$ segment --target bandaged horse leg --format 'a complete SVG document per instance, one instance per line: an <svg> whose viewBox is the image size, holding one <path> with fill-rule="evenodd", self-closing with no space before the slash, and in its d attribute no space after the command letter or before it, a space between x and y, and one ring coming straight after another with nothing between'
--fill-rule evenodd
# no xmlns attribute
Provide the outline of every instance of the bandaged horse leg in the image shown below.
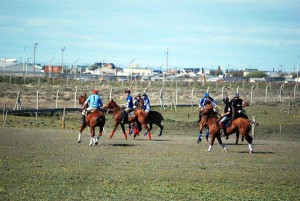
<svg viewBox="0 0 300 201"><path fill-rule="evenodd" d="M209 133L209 129L207 128L206 132L206 136L205 136L207 141L208 141Z"/></svg>
<svg viewBox="0 0 300 201"><path fill-rule="evenodd" d="M78 143L81 143L82 132L79 132L78 139Z"/></svg>
<svg viewBox="0 0 300 201"><path fill-rule="evenodd" d="M127 141L127 133L125 132L125 128L124 124L121 124L121 127L125 138Z"/></svg>
<svg viewBox="0 0 300 201"><path fill-rule="evenodd" d="M91 147L94 143L95 145L95 132L94 128L92 128L90 127L91 137L89 146L90 145Z"/></svg>
<svg viewBox="0 0 300 201"><path fill-rule="evenodd" d="M200 143L202 139L202 133L203 132L199 131L197 139L197 143Z"/></svg>

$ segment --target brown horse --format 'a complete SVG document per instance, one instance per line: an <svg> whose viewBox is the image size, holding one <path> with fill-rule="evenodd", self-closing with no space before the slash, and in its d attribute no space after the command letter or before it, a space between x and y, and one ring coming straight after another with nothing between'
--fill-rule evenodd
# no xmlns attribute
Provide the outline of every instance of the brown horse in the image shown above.
<svg viewBox="0 0 300 201"><path fill-rule="evenodd" d="M92 146L93 144L97 145L98 143L99 138L102 136L103 129L105 124L105 115L102 111L95 109L86 115L85 119L85 123L82 123L82 124L79 131L78 142L79 144L81 141L82 131L84 130L86 126L89 126L90 128L91 137L90 144L88 145ZM81 95L78 100L79 100L79 104L83 105L87 98L86 94L82 95ZM96 127L99 126L99 132L97 138L95 135L95 127Z"/></svg>
<svg viewBox="0 0 300 201"><path fill-rule="evenodd" d="M200 131L206 124L209 128L209 132L211 136L211 140L210 145L208 151L211 151L213 145L215 140L216 137L219 143L224 149L226 152L226 147L222 142L220 134L220 129L219 124L220 118L217 117L216 114L213 114L213 105L211 104L207 104L205 108L203 110L203 117L201 120L200 127ZM238 132L245 138L248 143L250 153L253 153L253 149L252 144L253 139L249 134L251 130L251 124L249 120L241 117L236 119L232 120L231 125L227 127L226 128L226 133L229 135Z"/></svg>
<svg viewBox="0 0 300 201"><path fill-rule="evenodd" d="M134 116L129 116L127 122L128 123L132 123L138 121L147 131L148 137L150 141L151 139L151 135L150 131L153 123L157 125L159 125L161 131L159 137L162 133L163 127L161 123L163 119L162 115L158 112L153 111L150 116L150 111L148 114L144 111L140 109L136 109L135 111L134 109ZM127 139L127 134L125 130L124 124L122 124L121 125L122 115L122 108L118 106L118 104L112 100L110 100L103 108L111 110L114 116L114 126L113 130L110 135L110 138L112 138L119 124L120 124L124 135L125 139ZM139 133L140 129L139 130L134 132L134 138ZM150 126L149 128L147 124L151 125Z"/></svg>

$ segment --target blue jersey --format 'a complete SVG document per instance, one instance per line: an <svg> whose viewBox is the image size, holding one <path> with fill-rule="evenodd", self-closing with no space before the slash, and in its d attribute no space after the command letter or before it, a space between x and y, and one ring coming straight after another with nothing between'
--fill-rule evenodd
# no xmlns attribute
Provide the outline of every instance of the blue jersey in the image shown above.
<svg viewBox="0 0 300 201"><path fill-rule="evenodd" d="M147 97L146 97L142 100L144 100L144 104L142 108L144 110L149 110L150 112L151 107L149 98Z"/></svg>
<svg viewBox="0 0 300 201"><path fill-rule="evenodd" d="M205 104L213 103L215 106L216 102L213 98L209 96L208 99L210 100L206 100L206 98L205 97L201 98L199 103L199 107L203 108L207 105Z"/></svg>
<svg viewBox="0 0 300 201"><path fill-rule="evenodd" d="M131 96L129 95L130 96L126 97L126 103L127 103L126 107L129 108L133 109L133 100Z"/></svg>
<svg viewBox="0 0 300 201"><path fill-rule="evenodd" d="M84 104L87 105L85 104L89 103L89 107L100 109L100 106L101 108L103 104L102 100L98 94L92 94L94 95L90 95L87 100L86 100Z"/></svg>

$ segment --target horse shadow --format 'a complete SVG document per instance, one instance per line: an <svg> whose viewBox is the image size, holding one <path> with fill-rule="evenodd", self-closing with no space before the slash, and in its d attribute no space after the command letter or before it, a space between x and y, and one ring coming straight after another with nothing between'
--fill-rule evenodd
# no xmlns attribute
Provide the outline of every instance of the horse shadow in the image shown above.
<svg viewBox="0 0 300 201"><path fill-rule="evenodd" d="M128 144L122 143L120 144L110 144L108 145L119 147L126 147L137 146L133 144Z"/></svg>
<svg viewBox="0 0 300 201"><path fill-rule="evenodd" d="M265 151L266 152L260 151L255 151L251 154L275 154L275 152L271 152ZM244 153L242 154L246 153L249 154L249 151L240 151L237 153Z"/></svg>

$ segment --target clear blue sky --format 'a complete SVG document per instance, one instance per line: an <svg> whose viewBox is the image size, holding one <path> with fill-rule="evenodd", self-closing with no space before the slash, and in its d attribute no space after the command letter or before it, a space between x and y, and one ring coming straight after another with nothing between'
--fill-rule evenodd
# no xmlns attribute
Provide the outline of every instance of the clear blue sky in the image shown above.
<svg viewBox="0 0 300 201"><path fill-rule="evenodd" d="M300 53L300 0L164 0L140 0L122 1L110 0L106 1L98 0L0 0L0 58L19 58L24 57L33 59L33 43L38 43L36 51L36 63L47 64L52 60L52 64L61 64L61 48L65 46L64 59L65 64L73 64L77 58L79 64L99 62L106 58L105 62L111 62L121 67L129 67L131 60L136 59L133 63L143 67L158 67L164 65L164 55L167 48L169 52L168 68L191 67L201 67L214 68L218 66L240 69L249 67L264 70L278 69L281 64L284 71L291 71L296 69L298 57Z"/></svg>

